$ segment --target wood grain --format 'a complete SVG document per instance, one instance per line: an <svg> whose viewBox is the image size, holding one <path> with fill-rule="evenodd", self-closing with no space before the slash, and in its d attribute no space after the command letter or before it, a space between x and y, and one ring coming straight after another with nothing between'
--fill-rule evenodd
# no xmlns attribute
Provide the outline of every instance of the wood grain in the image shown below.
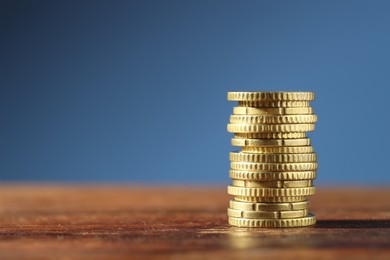
<svg viewBox="0 0 390 260"><path fill-rule="evenodd" d="M177 259L189 258L218 259L224 258L237 259L269 258L292 259L302 258L309 259L349 258L360 259L390 259L390 188L318 188L317 194L311 199L311 211L315 212L318 218L318 223L315 227L282 229L242 229L228 226L226 212L229 198L224 187L159 187L113 186L29 185L3 185L0 190L0 221L1 225L0 246L0 259L127 259L139 258L158 259L162 258Z"/></svg>

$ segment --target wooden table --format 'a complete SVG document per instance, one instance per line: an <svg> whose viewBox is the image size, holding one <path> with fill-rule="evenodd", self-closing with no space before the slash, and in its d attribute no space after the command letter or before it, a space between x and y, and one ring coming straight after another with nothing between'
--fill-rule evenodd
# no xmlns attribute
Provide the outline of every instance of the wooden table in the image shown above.
<svg viewBox="0 0 390 260"><path fill-rule="evenodd" d="M390 188L318 188L317 193L311 200L311 209L318 215L318 223L315 227L280 229L245 229L232 227L227 224L226 210L229 198L224 187L147 187L125 186L19 185L3 185L0 190L1 229L0 252L0 259L40 259L45 258L68 259L98 259L159 258L182 259L186 257L196 259L200 258L221 259L265 258L294 259L298 257L313 259L353 257L355 259L390 259Z"/></svg>

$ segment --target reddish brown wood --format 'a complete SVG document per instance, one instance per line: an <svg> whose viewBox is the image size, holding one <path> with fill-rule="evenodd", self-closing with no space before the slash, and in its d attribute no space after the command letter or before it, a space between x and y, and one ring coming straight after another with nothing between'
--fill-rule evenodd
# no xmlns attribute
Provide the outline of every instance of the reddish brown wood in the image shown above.
<svg viewBox="0 0 390 260"><path fill-rule="evenodd" d="M263 258L296 259L300 257L311 259L338 257L369 258L374 259L379 258L390 259L390 188L352 188L344 189L318 188L317 194L311 200L311 209L318 215L318 223L315 227L283 229L244 229L227 226L226 211L229 198L224 187L131 187L63 186L3 185L0 190L0 221L1 225L0 246L0 259L17 258L41 259L46 257L68 259L100 258L105 259L148 258L173 258L182 259L183 257L220 259L224 258Z"/></svg>

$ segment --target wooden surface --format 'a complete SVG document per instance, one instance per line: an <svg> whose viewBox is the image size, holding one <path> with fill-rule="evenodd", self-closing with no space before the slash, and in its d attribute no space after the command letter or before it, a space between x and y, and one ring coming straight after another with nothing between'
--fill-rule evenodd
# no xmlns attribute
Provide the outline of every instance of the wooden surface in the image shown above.
<svg viewBox="0 0 390 260"><path fill-rule="evenodd" d="M224 258L239 259L250 258L265 259L269 258L292 259L299 257L310 259L350 258L359 259L390 259L390 189L382 188L356 188L342 189L318 188L317 194L311 199L311 211L315 212L318 218L318 223L315 227L283 229L242 229L228 226L226 212L229 198L224 187L211 188L191 187L140 187L124 186L119 187L75 186L39 186L3 185L0 190L0 221L1 225L0 248L0 259L103 259L156 258L182 259L186 257L194 259L219 259Z"/></svg>

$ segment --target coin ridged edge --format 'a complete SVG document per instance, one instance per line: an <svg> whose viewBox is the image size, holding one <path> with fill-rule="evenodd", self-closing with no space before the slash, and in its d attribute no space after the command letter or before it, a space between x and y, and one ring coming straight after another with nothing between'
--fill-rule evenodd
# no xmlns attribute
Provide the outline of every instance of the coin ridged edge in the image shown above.
<svg viewBox="0 0 390 260"><path fill-rule="evenodd" d="M269 133L276 132L305 132L314 131L315 129L315 124L274 124L270 125L262 124L228 124L227 127L228 132L237 133L257 133L264 132L264 133L271 132Z"/></svg>
<svg viewBox="0 0 390 260"><path fill-rule="evenodd" d="M313 213L309 213L307 217L291 219L252 219L242 218L228 217L228 223L231 225L239 227L278 227L282 228L287 227L300 227L313 225L316 223L316 219L314 214Z"/></svg>
<svg viewBox="0 0 390 260"><path fill-rule="evenodd" d="M310 171L317 170L318 166L319 165L315 162L295 163L262 163L242 162L231 162L230 165L231 169L237 170L252 171L306 171Z"/></svg>
<svg viewBox="0 0 390 260"><path fill-rule="evenodd" d="M295 188L250 188L242 187L228 186L228 194L233 195L239 196L254 197L290 197L309 196L315 194L316 189L315 187Z"/></svg>
<svg viewBox="0 0 390 260"><path fill-rule="evenodd" d="M292 172L254 172L235 170L230 170L229 173L229 177L233 179L249 180L260 181L286 180L311 180L316 178L316 171L312 171Z"/></svg>
<svg viewBox="0 0 390 260"><path fill-rule="evenodd" d="M280 181L281 180L275 181L257 181L249 180L233 179L232 181L232 185L236 187L258 188L295 188L312 187L313 185L313 181L311 180L304 180L284 181L286 180Z"/></svg>
<svg viewBox="0 0 390 260"><path fill-rule="evenodd" d="M231 115L230 118L230 123L247 124L296 124L313 123L317 122L317 115Z"/></svg>
<svg viewBox="0 0 390 260"><path fill-rule="evenodd" d="M234 196L234 200L243 202L262 203L278 203L297 202L301 202L307 200L307 196L289 197L256 197L238 196Z"/></svg>
<svg viewBox="0 0 390 260"><path fill-rule="evenodd" d="M262 163L260 162L269 163L283 163L314 162L318 159L316 153L294 154L268 154L252 153L234 152L230 152L229 157L230 161L239 162L252 162L257 163L255 162Z"/></svg>
<svg viewBox="0 0 390 260"><path fill-rule="evenodd" d="M238 101L238 105L242 107L252 107L271 108L289 107L293 108L300 107L309 107L310 105L310 101L268 101L264 100L262 101Z"/></svg>
<svg viewBox="0 0 390 260"><path fill-rule="evenodd" d="M315 98L315 93L313 92L228 92L227 98L231 101L260 101L264 100L271 101L313 101Z"/></svg>
<svg viewBox="0 0 390 260"><path fill-rule="evenodd" d="M306 138L306 132L297 132L289 133L291 132L287 132L285 133L234 133L234 137L236 138L247 139L299 139Z"/></svg>
<svg viewBox="0 0 390 260"><path fill-rule="evenodd" d="M299 154L314 153L314 150L312 146L307 146L287 147L283 147L285 146L279 147L263 147L247 146L243 146L241 152L244 153L248 153L269 154Z"/></svg>

